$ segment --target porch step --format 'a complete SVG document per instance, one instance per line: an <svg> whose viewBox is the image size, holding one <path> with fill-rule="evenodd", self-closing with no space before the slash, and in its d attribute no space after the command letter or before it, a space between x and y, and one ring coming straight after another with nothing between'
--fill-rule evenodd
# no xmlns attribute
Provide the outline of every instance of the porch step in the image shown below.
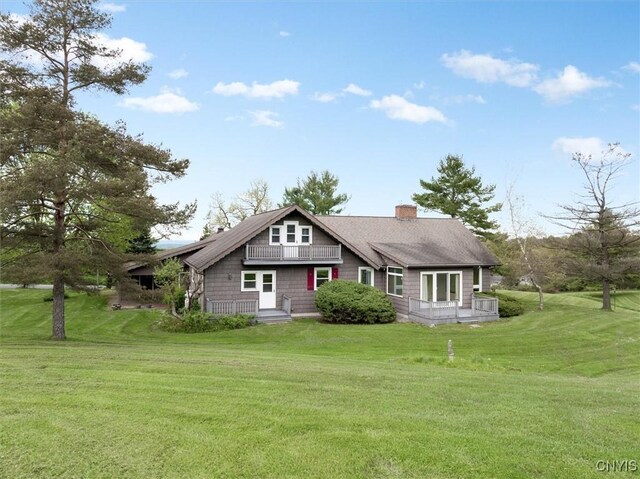
<svg viewBox="0 0 640 479"><path fill-rule="evenodd" d="M259 310L256 316L256 320L261 323L274 323L290 321L292 319L291 316L284 311L275 309L267 309L265 310Z"/></svg>
<svg viewBox="0 0 640 479"><path fill-rule="evenodd" d="M462 324L472 323L476 323L480 322L479 318L468 318L466 319L459 319L458 318L457 323Z"/></svg>

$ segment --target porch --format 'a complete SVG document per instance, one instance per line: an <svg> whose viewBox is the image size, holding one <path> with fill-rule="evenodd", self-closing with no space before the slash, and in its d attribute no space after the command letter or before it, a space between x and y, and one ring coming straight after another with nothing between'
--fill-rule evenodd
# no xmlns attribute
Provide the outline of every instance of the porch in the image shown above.
<svg viewBox="0 0 640 479"><path fill-rule="evenodd" d="M228 315L233 316L239 314L245 314L254 316L258 322L271 323L291 320L291 300L287 295L282 295L282 309L271 308L269 309L259 309L259 300L212 300L208 298L205 299L205 310L209 313L218 316Z"/></svg>
<svg viewBox="0 0 640 479"><path fill-rule="evenodd" d="M498 298L472 295L471 302L472 308L460 308L458 301L439 301L431 302L413 298L409 298L409 312L408 316L411 321L427 324L468 323L490 321L495 320L499 318L498 309Z"/></svg>
<svg viewBox="0 0 640 479"><path fill-rule="evenodd" d="M282 265L305 264L312 264L316 265L323 264L342 264L341 249L341 245L251 245L247 244L243 261L244 265L271 265L278 264Z"/></svg>

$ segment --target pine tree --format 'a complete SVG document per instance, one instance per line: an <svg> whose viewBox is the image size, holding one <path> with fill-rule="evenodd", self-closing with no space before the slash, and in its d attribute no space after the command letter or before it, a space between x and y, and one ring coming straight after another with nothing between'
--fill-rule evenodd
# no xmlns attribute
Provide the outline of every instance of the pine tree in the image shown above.
<svg viewBox="0 0 640 479"><path fill-rule="evenodd" d="M420 206L429 211L436 211L454 218L457 218L479 236L490 237L498 226L496 222L489 219L489 214L501 210L502 205L500 203L490 206L484 206L494 198L495 185L484 186L480 177L475 176L475 166L470 169L465 167L462 157L453 155L449 155L441 160L437 169L439 177L433 178L428 182L421 179L419 184L427 192L414 194L412 198Z"/></svg>
<svg viewBox="0 0 640 479"><path fill-rule="evenodd" d="M339 214L345 209L339 206L348 202L350 198L346 193L338 194L337 189L339 181L338 177L332 174L329 171L325 170L320 173L312 171L304 181L298 178L296 186L291 188L285 188L281 207L293 205L297 205L315 215L322 215Z"/></svg>
<svg viewBox="0 0 640 479"><path fill-rule="evenodd" d="M135 230L142 231L154 225L172 232L184 226L193 213L195 205L159 205L149 190L153 183L183 176L188 165L188 160L175 160L169 151L153 145L144 144L141 137L128 134L123 122L112 126L104 124L95 117L79 110L75 98L78 93L99 90L123 95L129 86L143 83L149 71L149 66L120 59L121 52L100 44L98 33L110 25L110 16L98 10L98 0L33 0L29 18L22 19L6 14L0 14L0 210L3 223L1 237L4 252L15 252L14 263L38 267L53 283L53 339L65 339L64 286L83 287L85 271L100 269L118 275L122 261L126 259L109 240L109 226L127 217Z"/></svg>

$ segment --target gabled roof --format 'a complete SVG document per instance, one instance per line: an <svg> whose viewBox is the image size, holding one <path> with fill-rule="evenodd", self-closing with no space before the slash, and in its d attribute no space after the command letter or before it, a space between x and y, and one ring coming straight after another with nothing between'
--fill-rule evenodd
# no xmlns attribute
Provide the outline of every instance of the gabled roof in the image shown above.
<svg viewBox="0 0 640 479"><path fill-rule="evenodd" d="M490 266L500 264L495 256L457 219L439 218L398 219L393 217L333 216L317 216L317 220L346 239L363 257L370 258L370 264L378 268L386 264L386 257L404 267L429 267L472 266L477 265Z"/></svg>
<svg viewBox="0 0 640 479"><path fill-rule="evenodd" d="M167 259L176 257L195 252L205 247L218 239L221 233L216 233L202 240L178 247L164 250L157 252L154 259L157 261L163 261ZM147 266L148 263L134 261L124 264L125 271L130 271L142 267Z"/></svg>
<svg viewBox="0 0 640 479"><path fill-rule="evenodd" d="M212 265L238 248L273 224L294 212L299 214L308 220L311 224L324 230L338 241L349 247L352 247L345 239L325 225L319 222L315 216L296 205L282 208L249 217L231 229L217 235L214 243L185 259L186 263L200 272Z"/></svg>
<svg viewBox="0 0 640 479"><path fill-rule="evenodd" d="M421 267L490 266L500 264L494 255L457 219L426 218L406 219L401 220L394 217L334 216L315 216L294 205L252 216L246 219L233 228L205 239L210 242L183 261L200 272L214 264L246 243L270 226L294 212L306 218L311 224L320 228L341 243L366 262L377 269L387 264L390 260L403 267Z"/></svg>

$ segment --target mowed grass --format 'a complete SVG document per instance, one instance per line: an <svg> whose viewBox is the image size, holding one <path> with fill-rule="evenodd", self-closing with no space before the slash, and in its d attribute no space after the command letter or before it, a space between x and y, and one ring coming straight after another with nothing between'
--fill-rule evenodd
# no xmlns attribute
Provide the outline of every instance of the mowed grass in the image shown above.
<svg viewBox="0 0 640 479"><path fill-rule="evenodd" d="M615 313L600 312L597 295L589 293L548 295L545 312L535 312L535 294L515 293L527 301L528 314L474 328L461 324L429 328L413 324L362 326L327 325L311 320L218 333L168 334L151 328L158 312L146 310L108 311L105 298L74 295L67 301L67 342L50 342L50 306L42 291L0 290L0 477L77 477L372 478L601 478L596 461L640 461L640 292L617 293ZM447 362L447 340L453 340L456 358ZM639 472L616 472L615 477L638 477Z"/></svg>

